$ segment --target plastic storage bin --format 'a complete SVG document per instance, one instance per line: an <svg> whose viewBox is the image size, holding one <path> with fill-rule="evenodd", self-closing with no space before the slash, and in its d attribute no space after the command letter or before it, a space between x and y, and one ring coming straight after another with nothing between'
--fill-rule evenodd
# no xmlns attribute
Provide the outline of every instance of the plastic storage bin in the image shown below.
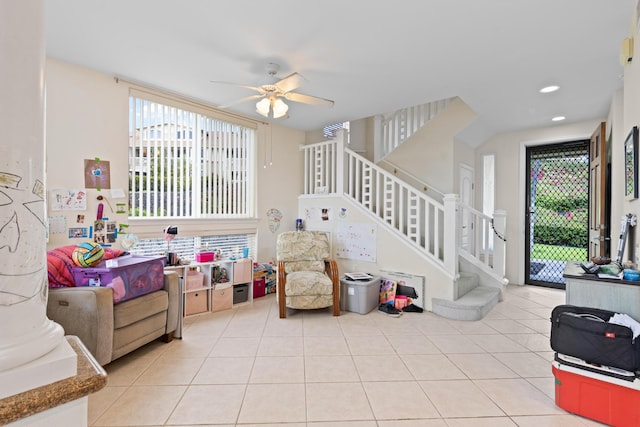
<svg viewBox="0 0 640 427"><path fill-rule="evenodd" d="M560 364L556 360L552 366L552 371L555 378L555 402L557 406L569 412L616 427L636 427L640 425L640 379L629 381L619 379L581 369Z"/></svg>
<svg viewBox="0 0 640 427"><path fill-rule="evenodd" d="M368 313L378 306L380 289L380 277L374 276L370 281L354 281L344 278L340 279L341 287L340 305L342 310L364 314Z"/></svg>
<svg viewBox="0 0 640 427"><path fill-rule="evenodd" d="M266 281L264 277L260 277L262 278L255 278L253 281L253 298L257 298L265 296L265 289Z"/></svg>
<svg viewBox="0 0 640 427"><path fill-rule="evenodd" d="M114 303L118 303L162 289L164 285L164 263L165 257L155 257L135 255L127 255L109 260L110 267L106 267L106 261L102 261L95 267L82 268L78 267L73 268L72 272L76 286L100 286L113 288Z"/></svg>
<svg viewBox="0 0 640 427"><path fill-rule="evenodd" d="M234 285L233 288L233 304L237 304L239 303L246 302L248 299L248 293L249 291L248 284L240 284L238 285Z"/></svg>

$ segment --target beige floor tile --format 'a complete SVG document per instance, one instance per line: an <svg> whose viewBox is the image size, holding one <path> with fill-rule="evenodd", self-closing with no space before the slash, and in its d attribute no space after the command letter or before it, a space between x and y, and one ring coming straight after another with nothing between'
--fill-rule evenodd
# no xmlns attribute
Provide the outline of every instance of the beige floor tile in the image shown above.
<svg viewBox="0 0 640 427"><path fill-rule="evenodd" d="M415 380L442 380L467 379L466 375L457 367L444 355L403 355L400 357Z"/></svg>
<svg viewBox="0 0 640 427"><path fill-rule="evenodd" d="M528 352L530 353L497 353L493 355L504 364L519 375L523 377L552 377L551 365L548 361L534 353Z"/></svg>
<svg viewBox="0 0 640 427"><path fill-rule="evenodd" d="M386 421L382 420L378 422L378 427L447 427L445 420L439 419L424 419L422 420L398 420ZM314 426L310 425L307 427L316 427Z"/></svg>
<svg viewBox="0 0 640 427"><path fill-rule="evenodd" d="M507 415L487 397L482 390L477 387L471 380L452 380L448 381L421 381L420 385L443 418L485 417L504 416Z"/></svg>
<svg viewBox="0 0 640 427"><path fill-rule="evenodd" d="M523 379L495 379L493 380L474 380L477 386L495 403L508 415L512 416L523 415L553 415L565 413L556 407L554 401L535 387Z"/></svg>
<svg viewBox="0 0 640 427"><path fill-rule="evenodd" d="M303 356L303 337L263 337L259 345L257 355L260 356Z"/></svg>
<svg viewBox="0 0 640 427"><path fill-rule="evenodd" d="M232 424L236 423L238 415L243 399L245 389L245 385L193 385L188 388L180 402L175 408L169 420L168 424L183 424L188 425L225 423Z"/></svg>
<svg viewBox="0 0 640 427"><path fill-rule="evenodd" d="M307 427L377 427L379 424L376 423L376 421L341 421L337 422L315 422L306 424ZM289 427L289 425L285 426Z"/></svg>
<svg viewBox="0 0 640 427"><path fill-rule="evenodd" d="M402 336L396 335L391 336L386 336L391 345L398 354L441 354L441 352L433 343L433 342L426 337L421 335Z"/></svg>
<svg viewBox="0 0 640 427"><path fill-rule="evenodd" d="M509 378L518 378L519 376L491 354L486 353L484 354L454 354L448 355L449 360L453 362L469 379L486 379Z"/></svg>
<svg viewBox="0 0 640 427"><path fill-rule="evenodd" d="M550 332L551 327L551 323L549 319L519 319L518 322L533 330L537 332L542 333Z"/></svg>
<svg viewBox="0 0 640 427"><path fill-rule="evenodd" d="M445 319L432 313L405 313L399 318L392 318L376 310L364 315L347 311L334 318L329 310L288 310L287 319L279 319L275 294L217 313L207 313L185 319L183 339L167 344L155 341L107 365L108 387L89 397L89 424L93 426L151 426L155 425L273 427L489 427L599 426L597 422L566 413L555 406L555 387L550 368L554 353L549 346L549 318L552 308L564 302L564 291L539 287L508 285L504 299L481 321L467 322ZM500 409L499 416L484 415L466 416L465 410L475 414ZM451 407L454 394L458 402L463 395L464 404ZM408 418L399 419L405 412L404 406L410 406ZM274 405L274 396L288 405Z"/></svg>
<svg viewBox="0 0 640 427"><path fill-rule="evenodd" d="M137 385L189 385L201 367L205 359L201 357L197 358L176 358L169 356L159 358L138 377L134 384Z"/></svg>
<svg viewBox="0 0 640 427"><path fill-rule="evenodd" d="M276 356L272 357L256 357L249 381L251 384L264 383L304 383L305 378L304 369L304 359L300 356Z"/></svg>
<svg viewBox="0 0 640 427"><path fill-rule="evenodd" d="M391 345L386 336L382 335L375 336L347 336L346 339L351 355L395 355L396 353L394 349Z"/></svg>
<svg viewBox="0 0 640 427"><path fill-rule="evenodd" d="M463 335L439 335L435 336L430 336L429 338L441 352L447 354L470 353L484 353L484 350L470 339Z"/></svg>
<svg viewBox="0 0 640 427"><path fill-rule="evenodd" d="M374 323L368 324L363 324L359 323L355 324L350 324L345 322L341 322L341 326L343 333L345 337L369 337L378 335L379 336L383 336L382 332Z"/></svg>
<svg viewBox="0 0 640 427"><path fill-rule="evenodd" d="M552 378L526 378L526 380L537 388L545 394L551 399L555 400L555 380L552 376Z"/></svg>
<svg viewBox="0 0 640 427"><path fill-rule="evenodd" d="M152 425L163 425L168 419L177 403L180 401L187 388L186 386L131 386L98 418L94 424L96 426L119 426Z"/></svg>
<svg viewBox="0 0 640 427"><path fill-rule="evenodd" d="M466 335L473 334L495 334L498 332L482 321L461 321L449 320L448 322L457 330L461 333Z"/></svg>
<svg viewBox="0 0 640 427"><path fill-rule="evenodd" d="M365 392L361 383L310 383L306 385L307 411L307 422L320 421L374 420L374 417Z"/></svg>
<svg viewBox="0 0 640 427"><path fill-rule="evenodd" d="M88 425L93 425L96 420L100 416L126 391L127 387L111 387L107 386L95 393L88 395Z"/></svg>
<svg viewBox="0 0 640 427"><path fill-rule="evenodd" d="M327 356L350 355L350 352L345 337L341 336L305 336L303 341L304 349L304 356Z"/></svg>
<svg viewBox="0 0 640 427"><path fill-rule="evenodd" d="M305 379L307 383L316 382L356 382L361 381L353 360L351 356L307 356L305 359Z"/></svg>
<svg viewBox="0 0 640 427"><path fill-rule="evenodd" d="M212 358L207 358L194 378L192 384L196 385L215 384L247 384L252 370L255 358L251 357L216 357Z"/></svg>
<svg viewBox="0 0 640 427"><path fill-rule="evenodd" d="M278 424L291 423L298 423L306 421L306 408L309 398L305 396L305 384L249 384L247 387L245 397L243 401L238 422L243 424L250 423L274 423ZM277 404L277 402L284 402L287 404Z"/></svg>
<svg viewBox="0 0 640 427"><path fill-rule="evenodd" d="M541 334L505 334L506 337L523 346L529 350L534 352L545 351L551 351L550 342L549 337Z"/></svg>
<svg viewBox="0 0 640 427"><path fill-rule="evenodd" d="M197 335L199 336L187 337L183 337L183 339L175 339L168 344L169 348L162 355L169 355L174 358L183 357L202 357L200 358L207 357L218 340L217 336L205 336Z"/></svg>
<svg viewBox="0 0 640 427"><path fill-rule="evenodd" d="M251 357L256 356L260 341L260 337L240 338L235 338L231 337L227 338L223 337L218 340L213 348L209 353L209 357Z"/></svg>
<svg viewBox="0 0 640 427"><path fill-rule="evenodd" d="M401 359L396 355L387 355L383 356L352 356L360 377L361 381L403 381L413 379L412 375L403 364Z"/></svg>
<svg viewBox="0 0 640 427"><path fill-rule="evenodd" d="M302 336L303 334L303 319L292 319L288 321L281 321L284 319L274 318L270 318L267 322L262 336L275 337Z"/></svg>
<svg viewBox="0 0 640 427"><path fill-rule="evenodd" d="M489 417L485 418L465 418L447 419L446 422L448 427L519 427L510 418L506 417Z"/></svg>
<svg viewBox="0 0 640 427"><path fill-rule="evenodd" d="M492 328L499 332L504 334L509 333L535 333L536 331L525 326L521 323L515 320L511 319L490 319L483 321Z"/></svg>
<svg viewBox="0 0 640 427"><path fill-rule="evenodd" d="M408 382L365 382L363 385L376 420L418 419L433 418L440 418L440 415L419 385L414 381Z"/></svg>
<svg viewBox="0 0 640 427"><path fill-rule="evenodd" d="M524 417L512 417L513 421L520 427L584 427L587 425L592 425L586 423L586 419L573 415L565 415L534 416ZM593 422L593 425L603 426L603 424Z"/></svg>
<svg viewBox="0 0 640 427"><path fill-rule="evenodd" d="M308 316L303 319L303 333L305 337L316 336L336 336L343 337L342 330L338 318L333 316Z"/></svg>
<svg viewBox="0 0 640 427"><path fill-rule="evenodd" d="M461 334L458 330L447 321L445 319L441 318L434 319L425 317L425 318L418 321L414 322L414 326L423 334L427 336L444 335L452 335Z"/></svg>
<svg viewBox="0 0 640 427"><path fill-rule="evenodd" d="M114 361L104 367L108 375L107 378L107 386L125 386L132 385L139 376L158 359L155 357L139 357L132 353Z"/></svg>
<svg viewBox="0 0 640 427"><path fill-rule="evenodd" d="M511 340L505 336L500 334L494 335L469 335L468 337L486 352L493 353L518 352L526 352L527 350L525 347Z"/></svg>

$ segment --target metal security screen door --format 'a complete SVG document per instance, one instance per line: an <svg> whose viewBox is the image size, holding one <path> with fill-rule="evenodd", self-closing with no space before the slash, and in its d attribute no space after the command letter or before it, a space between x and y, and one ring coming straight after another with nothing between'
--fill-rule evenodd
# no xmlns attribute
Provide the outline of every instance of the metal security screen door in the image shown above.
<svg viewBox="0 0 640 427"><path fill-rule="evenodd" d="M526 222L525 283L550 287L564 288L563 274L567 261L587 261L588 241L589 173L589 140L533 147L528 147L526 151L528 169L526 207Z"/></svg>

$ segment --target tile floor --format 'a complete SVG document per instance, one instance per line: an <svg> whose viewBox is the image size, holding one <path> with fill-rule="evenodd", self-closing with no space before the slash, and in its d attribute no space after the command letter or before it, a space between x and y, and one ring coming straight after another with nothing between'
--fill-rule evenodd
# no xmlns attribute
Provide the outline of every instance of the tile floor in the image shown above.
<svg viewBox="0 0 640 427"><path fill-rule="evenodd" d="M365 316L344 311L340 317L331 316L329 310L309 311L289 311L288 319L279 319L274 294L224 312L203 314L186 319L182 339L166 344L154 342L106 366L108 386L89 398L89 425L94 426L189 426L388 427L566 427L595 426L600 424L566 413L554 405L554 382L551 370L552 351L549 346L550 309L564 302L564 291L535 287L509 285L504 298L482 321L469 322L448 320L429 313L405 313L399 318L393 318L375 310Z"/></svg>

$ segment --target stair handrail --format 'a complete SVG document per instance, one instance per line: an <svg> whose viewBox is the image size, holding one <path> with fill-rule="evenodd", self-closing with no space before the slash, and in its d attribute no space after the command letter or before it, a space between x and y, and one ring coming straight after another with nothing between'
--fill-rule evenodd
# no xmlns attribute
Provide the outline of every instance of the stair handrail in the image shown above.
<svg viewBox="0 0 640 427"><path fill-rule="evenodd" d="M377 163L398 147L419 130L429 121L439 114L455 98L446 98L439 100L433 101L423 104L407 107L394 111L387 115L378 115L374 116L374 161Z"/></svg>

